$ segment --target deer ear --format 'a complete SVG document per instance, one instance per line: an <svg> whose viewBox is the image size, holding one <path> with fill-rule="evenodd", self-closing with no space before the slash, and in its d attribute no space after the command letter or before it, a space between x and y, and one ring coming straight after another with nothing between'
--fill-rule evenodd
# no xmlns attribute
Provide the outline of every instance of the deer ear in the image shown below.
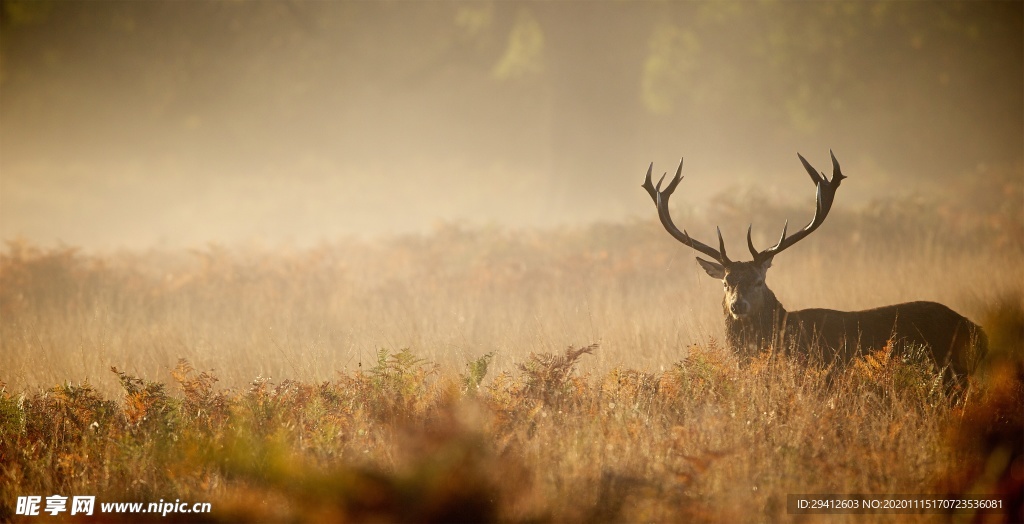
<svg viewBox="0 0 1024 524"><path fill-rule="evenodd" d="M725 278L725 271L724 266L718 263L707 261L697 256L696 259L701 266L710 277L721 280Z"/></svg>
<svg viewBox="0 0 1024 524"><path fill-rule="evenodd" d="M771 267L773 257L768 257L768 258L761 262L761 269L762 273L764 272Z"/></svg>

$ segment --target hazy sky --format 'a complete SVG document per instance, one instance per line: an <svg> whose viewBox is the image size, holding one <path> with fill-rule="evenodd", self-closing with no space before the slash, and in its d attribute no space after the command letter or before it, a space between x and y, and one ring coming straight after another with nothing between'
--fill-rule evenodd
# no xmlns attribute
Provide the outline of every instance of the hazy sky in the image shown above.
<svg viewBox="0 0 1024 524"><path fill-rule="evenodd" d="M1018 2L218 2L32 2L3 0L0 27L0 237L103 247L196 244L211 241L312 242L350 235L425 230L440 221L538 226L653 216L653 207L639 185L649 162L664 172L686 155L687 192L675 204L697 207L725 189L762 190L772 197L813 199L795 152L799 151L822 170L829 170L828 151L833 148L849 178L845 205L922 192L946 199L970 177L998 176L1024 184L1024 3Z"/></svg>

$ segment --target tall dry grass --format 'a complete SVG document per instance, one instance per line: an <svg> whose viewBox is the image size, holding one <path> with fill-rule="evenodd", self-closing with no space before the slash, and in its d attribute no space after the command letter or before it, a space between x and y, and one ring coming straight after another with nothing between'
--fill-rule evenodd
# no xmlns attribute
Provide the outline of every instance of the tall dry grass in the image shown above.
<svg viewBox="0 0 1024 524"><path fill-rule="evenodd" d="M532 351L554 351L567 346L601 342L603 350L588 366L600 371L621 365L660 371L685 355L685 346L722 338L721 291L695 264L691 253L650 222L558 231L511 231L444 226L428 236L399 237L374 242L349 240L308 250L280 251L212 246L190 252L90 254L71 248L44 249L12 242L0 256L1 368L11 388L45 387L73 377L90 380L103 392L115 391L116 384L106 371L113 364L149 379L164 379L179 357L216 372L227 385L238 386L258 376L327 381L336 371L357 369L382 347L394 351L405 347L452 370L474 357L493 351L498 369L507 369ZM1001 296L1020 296L1024 279L1019 246L1001 249L956 249L955 243L871 241L845 235L833 240L822 234L777 259L767 281L787 307L865 308L908 300L938 300L977 321L986 305Z"/></svg>
<svg viewBox="0 0 1024 524"><path fill-rule="evenodd" d="M994 363L975 379L965 400L953 403L935 383L935 371L878 348L836 377L769 354L742 368L721 341L721 290L653 221L543 232L440 226L432 234L371 241L345 240L313 249L287 251L213 246L189 252L95 253L9 242L0 263L0 519L10 516L15 496L32 494L96 494L108 500L212 500L215 520L343 520L762 521L787 520L786 493L1001 493L1012 489L1021 463L1019 406L1024 397L1020 332L1024 247L1001 226L944 227L959 221L898 208L843 216L777 261L768 282L788 307L862 308L910 299L939 300L985 326L993 339ZM829 518L863 522L886 517L860 515Z"/></svg>
<svg viewBox="0 0 1024 524"><path fill-rule="evenodd" d="M903 493L982 494L1003 499L1008 509L989 516L965 511L959 518L998 522L1020 517L1022 451L1024 372L1019 352L1013 365L996 368L995 379L977 383L970 400L958 406L933 387L938 374L879 351L834 380L783 357L763 355L741 370L732 355L713 346L691 348L690 355L659 374L618 367L599 375L578 372L580 361L601 349L593 346L527 356L516 371L501 372L479 387L487 375L487 357L469 363L459 381L438 372L437 366L408 352L378 352L371 366L318 383L256 379L244 388L222 390L216 376L181 360L170 374L177 388L111 369L122 390L115 398L105 397L87 383L59 385L34 394L0 394L0 517L12 517L15 496L45 493L96 495L100 501L149 501L178 499L213 503L209 521L593 522L598 521L796 521L785 509L788 493ZM826 521L889 522L893 515L828 515ZM946 516L900 515L904 522L931 522ZM137 515L104 515L109 520L138 521ZM1024 318L1018 310L1014 317L1018 331Z"/></svg>

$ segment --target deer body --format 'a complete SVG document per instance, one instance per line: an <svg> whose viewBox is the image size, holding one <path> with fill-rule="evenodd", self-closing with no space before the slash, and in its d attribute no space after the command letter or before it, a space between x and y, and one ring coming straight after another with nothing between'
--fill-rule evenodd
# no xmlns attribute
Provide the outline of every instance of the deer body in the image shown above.
<svg viewBox="0 0 1024 524"><path fill-rule="evenodd" d="M858 311L841 311L817 308L788 312L780 304L759 319L735 319L726 311L726 331L728 344L745 356L752 356L763 348L777 346L794 349L797 353L818 359L826 365L847 363L860 354L885 347L891 340L899 351L913 346L925 347L940 368L948 366L954 375L963 376L973 371L979 353L971 348L985 346L984 335L979 326L942 304L924 301L916 301Z"/></svg>
<svg viewBox="0 0 1024 524"><path fill-rule="evenodd" d="M759 252L752 244L750 227L747 233L747 243L754 260L750 262L730 260L726 253L723 239L719 230L719 249L715 249L692 238L673 224L668 209L668 200L681 179L682 160L674 178L662 192L660 181L656 188L651 181L651 167L643 186L655 201L662 224L671 235L683 244L712 257L714 261L696 258L707 274L722 281L724 288L723 304L728 344L743 356L750 356L769 348L791 350L805 357L818 360L827 365L847 363L863 352L884 348L891 340L898 350L921 346L929 352L939 368L948 368L956 378L971 372L987 348L987 339L980 327L946 306L935 302L910 302L859 311L839 311L828 309L810 309L788 312L765 283L765 276L775 256L805 237L822 224L830 209L836 191L844 177L833 155L834 174L831 180L815 171L801 155L802 162L816 186L816 210L813 220L803 229L788 238L784 227L782 237L775 246Z"/></svg>

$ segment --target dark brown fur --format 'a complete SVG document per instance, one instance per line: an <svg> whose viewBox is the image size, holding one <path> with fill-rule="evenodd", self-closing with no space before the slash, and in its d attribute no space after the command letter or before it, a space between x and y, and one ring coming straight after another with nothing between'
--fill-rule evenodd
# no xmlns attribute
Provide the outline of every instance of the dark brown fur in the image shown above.
<svg viewBox="0 0 1024 524"><path fill-rule="evenodd" d="M726 276L753 272L754 276L732 279L737 285L731 287L726 279L726 295L723 303L728 344L747 357L770 347L783 348L816 359L827 365L848 363L857 356L884 347L892 339L896 349L901 351L912 346L924 347L940 368L947 367L958 378L973 372L979 358L987 351L987 338L979 326L942 304L924 301L910 302L859 311L840 311L817 308L788 312L767 286L755 284L763 273L753 263L739 262L726 269ZM730 311L731 303L739 300L750 303L750 313L737 319Z"/></svg>

